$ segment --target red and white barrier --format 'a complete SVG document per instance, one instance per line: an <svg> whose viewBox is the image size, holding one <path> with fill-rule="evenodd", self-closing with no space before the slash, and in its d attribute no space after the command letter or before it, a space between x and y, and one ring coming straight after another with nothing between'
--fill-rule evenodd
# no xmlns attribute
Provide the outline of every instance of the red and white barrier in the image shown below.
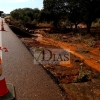
<svg viewBox="0 0 100 100"><path fill-rule="evenodd" d="M3 21L2 19L1 27L1 31L5 31Z"/></svg>
<svg viewBox="0 0 100 100"><path fill-rule="evenodd" d="M0 74L0 96L2 96L6 95L9 91L6 84L5 78L2 72L2 68L0 64L0 71L1 69Z"/></svg>
<svg viewBox="0 0 100 100"><path fill-rule="evenodd" d="M7 94L9 91L6 84L5 78L2 71L2 51L7 52L8 52L7 48L6 47L2 47L2 37L0 33L0 97L1 97ZM3 22L2 23L3 25Z"/></svg>
<svg viewBox="0 0 100 100"><path fill-rule="evenodd" d="M2 71L2 53L1 53L0 57L0 96L2 96L6 95L9 91L6 84L5 78ZM6 52L8 52L7 48L3 47L0 47L0 50L2 50ZM3 52L1 51L0 51L1 52Z"/></svg>
<svg viewBox="0 0 100 100"><path fill-rule="evenodd" d="M0 46L0 50L5 51L3 52L8 52L8 49L5 47Z"/></svg>
<svg viewBox="0 0 100 100"><path fill-rule="evenodd" d="M0 38L0 100L13 100L15 97L15 92L13 84L9 83L6 83L4 75L2 69L2 51L7 52L8 52L8 49L6 47L2 47L2 31L4 31L3 22L3 20L1 24Z"/></svg>

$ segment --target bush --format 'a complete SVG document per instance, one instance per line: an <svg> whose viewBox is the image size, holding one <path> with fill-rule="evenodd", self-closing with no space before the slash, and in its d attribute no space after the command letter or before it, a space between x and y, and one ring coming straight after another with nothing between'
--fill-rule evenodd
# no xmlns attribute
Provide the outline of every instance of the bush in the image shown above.
<svg viewBox="0 0 100 100"><path fill-rule="evenodd" d="M74 80L75 83L82 82L86 82L91 80L90 76L90 72L84 72L82 68L82 65L81 68L79 71L79 75L76 80Z"/></svg>

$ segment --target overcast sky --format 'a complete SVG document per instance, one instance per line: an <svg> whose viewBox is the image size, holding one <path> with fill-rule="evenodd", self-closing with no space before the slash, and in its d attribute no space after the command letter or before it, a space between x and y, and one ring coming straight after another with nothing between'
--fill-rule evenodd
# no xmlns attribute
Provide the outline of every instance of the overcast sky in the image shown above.
<svg viewBox="0 0 100 100"><path fill-rule="evenodd" d="M42 9L43 7L43 0L0 0L0 11L4 11L4 13L8 13L7 14L11 12L13 10L19 8L26 8L24 7L33 8L31 9L37 8Z"/></svg>

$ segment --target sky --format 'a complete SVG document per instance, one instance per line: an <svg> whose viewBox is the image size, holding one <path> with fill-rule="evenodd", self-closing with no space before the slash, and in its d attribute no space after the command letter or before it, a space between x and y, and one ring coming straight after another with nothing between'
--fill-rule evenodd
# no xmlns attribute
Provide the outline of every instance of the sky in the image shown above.
<svg viewBox="0 0 100 100"><path fill-rule="evenodd" d="M43 7L43 0L0 0L0 11L2 11L7 14L8 14L15 9L22 8L30 8L34 9L35 8L39 8L41 10Z"/></svg>

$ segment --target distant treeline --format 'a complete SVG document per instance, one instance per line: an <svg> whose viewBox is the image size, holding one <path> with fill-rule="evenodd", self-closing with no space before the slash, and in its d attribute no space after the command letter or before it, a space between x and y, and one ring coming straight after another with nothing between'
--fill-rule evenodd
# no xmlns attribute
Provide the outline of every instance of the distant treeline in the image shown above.
<svg viewBox="0 0 100 100"><path fill-rule="evenodd" d="M86 24L87 28L87 32L90 32L90 29L93 22L98 18L100 18L100 0L43 0L43 9L41 10L37 9L39 8L32 9L30 8L16 9L12 11L11 11L10 15L16 20L20 23L24 25L24 26L30 23L33 27L34 26L38 23L43 22L51 23L54 27L56 29L63 29L67 27L65 26L72 28L73 23L75 26L75 31L77 31L77 26L79 23L83 23Z"/></svg>

